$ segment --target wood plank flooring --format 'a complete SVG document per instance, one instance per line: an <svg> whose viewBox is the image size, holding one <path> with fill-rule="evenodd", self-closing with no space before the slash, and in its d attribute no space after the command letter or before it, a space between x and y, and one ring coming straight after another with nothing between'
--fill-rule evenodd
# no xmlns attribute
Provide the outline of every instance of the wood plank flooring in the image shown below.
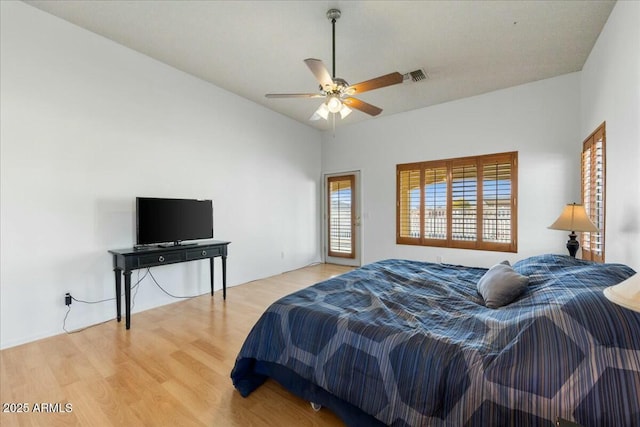
<svg viewBox="0 0 640 427"><path fill-rule="evenodd" d="M352 268L326 264L320 264L227 289L227 301L222 300L222 292L216 292L214 297L206 295L132 315L132 329L125 331L124 323L113 320L73 334L65 334L0 351L0 399L3 406L0 419L1 426L231 426L344 426L327 408L315 413L308 403L292 395L273 381L269 381L245 399L232 386L230 374L240 348L249 331L268 305L280 297L332 276L344 273ZM7 413L10 404L29 404L29 413ZM58 412L45 412L48 408Z"/></svg>

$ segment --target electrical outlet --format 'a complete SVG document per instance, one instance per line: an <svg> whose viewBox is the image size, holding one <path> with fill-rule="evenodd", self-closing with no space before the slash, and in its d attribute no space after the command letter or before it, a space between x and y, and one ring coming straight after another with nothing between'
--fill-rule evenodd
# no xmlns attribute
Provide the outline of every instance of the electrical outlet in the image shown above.
<svg viewBox="0 0 640 427"><path fill-rule="evenodd" d="M72 303L72 298L70 294L71 293L66 293L65 296L65 304L66 306L70 306Z"/></svg>

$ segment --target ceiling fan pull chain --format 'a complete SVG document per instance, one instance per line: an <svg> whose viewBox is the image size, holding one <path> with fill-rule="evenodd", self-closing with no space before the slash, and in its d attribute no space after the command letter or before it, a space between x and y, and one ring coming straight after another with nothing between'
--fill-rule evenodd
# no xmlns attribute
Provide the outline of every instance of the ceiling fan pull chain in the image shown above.
<svg viewBox="0 0 640 427"><path fill-rule="evenodd" d="M335 140L335 126L336 114L332 114L332 129L333 137Z"/></svg>

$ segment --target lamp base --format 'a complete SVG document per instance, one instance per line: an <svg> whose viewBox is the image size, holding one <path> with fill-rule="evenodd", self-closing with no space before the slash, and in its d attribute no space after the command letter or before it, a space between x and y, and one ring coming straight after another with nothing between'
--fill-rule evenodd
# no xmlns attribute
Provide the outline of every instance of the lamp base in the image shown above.
<svg viewBox="0 0 640 427"><path fill-rule="evenodd" d="M568 250L571 257L575 258L577 252L580 246L579 242L576 239L577 235L573 231L567 236L569 236L569 240L567 242L566 246Z"/></svg>

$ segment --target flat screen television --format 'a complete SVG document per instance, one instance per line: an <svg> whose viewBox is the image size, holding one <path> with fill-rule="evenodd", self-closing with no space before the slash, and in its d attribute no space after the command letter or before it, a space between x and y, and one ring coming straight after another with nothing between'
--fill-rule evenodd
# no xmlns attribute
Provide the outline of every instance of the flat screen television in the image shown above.
<svg viewBox="0 0 640 427"><path fill-rule="evenodd" d="M167 244L179 245L182 241L190 240L207 239L213 237L213 204L211 200L182 199L136 197L136 245Z"/></svg>

